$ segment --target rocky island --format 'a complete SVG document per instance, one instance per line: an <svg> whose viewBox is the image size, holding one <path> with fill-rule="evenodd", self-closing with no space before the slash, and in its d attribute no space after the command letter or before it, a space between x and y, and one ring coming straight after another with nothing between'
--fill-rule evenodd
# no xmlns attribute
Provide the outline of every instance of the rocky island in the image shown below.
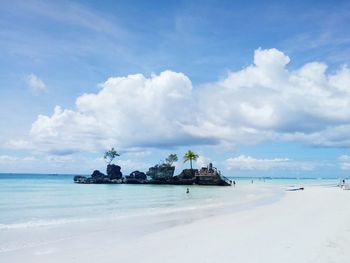
<svg viewBox="0 0 350 263"><path fill-rule="evenodd" d="M104 174L96 169L90 177L80 176L74 176L74 183L87 184L123 184L121 183L130 184L157 184L180 185L207 185L230 186L233 182L225 177L210 163L207 167L203 167L199 170L195 169L185 169L178 175L174 176L175 167L171 166L155 165L154 167L150 167L148 172L144 173L139 171L135 171L124 177L121 172L121 167L114 164L109 164L107 167L107 174Z"/></svg>
<svg viewBox="0 0 350 263"><path fill-rule="evenodd" d="M152 167L145 173L137 170L124 177L121 171L121 167L110 162L119 155L113 148L105 154L105 159L109 157L109 162L106 169L106 174L103 173L97 170L93 171L90 177L82 176L74 176L74 183L85 184L123 184L121 183L130 184L157 184L180 185L207 185L230 186L232 185L232 181L222 175L211 163L206 167L202 167L200 170L192 168L192 161L197 159L198 156L191 151L187 152L184 157L184 161L190 161L191 167L190 169L185 169L178 175L174 176L175 168L172 164L177 161L177 156L174 154L169 155L165 162L156 165Z"/></svg>

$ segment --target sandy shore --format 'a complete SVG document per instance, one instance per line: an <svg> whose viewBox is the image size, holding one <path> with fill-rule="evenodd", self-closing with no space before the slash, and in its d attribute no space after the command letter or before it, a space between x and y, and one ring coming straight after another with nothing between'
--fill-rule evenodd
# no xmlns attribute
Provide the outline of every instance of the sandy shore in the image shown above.
<svg viewBox="0 0 350 263"><path fill-rule="evenodd" d="M343 191L338 188L314 187L306 187L305 191L288 192L277 202L231 213L193 221L189 223L171 224L167 227L135 235L123 235L136 230L116 226L99 228L88 233L84 232L71 238L31 248L0 253L0 261L5 263L10 262L124 262L163 262L266 262L270 263L307 262L348 262L350 258L350 205L350 191Z"/></svg>

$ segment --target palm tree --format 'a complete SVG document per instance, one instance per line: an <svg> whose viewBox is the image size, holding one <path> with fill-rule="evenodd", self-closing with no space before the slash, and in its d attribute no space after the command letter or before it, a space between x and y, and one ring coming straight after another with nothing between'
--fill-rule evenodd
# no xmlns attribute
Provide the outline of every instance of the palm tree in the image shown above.
<svg viewBox="0 0 350 263"><path fill-rule="evenodd" d="M186 152L183 158L184 158L184 163L188 161L190 161L191 173L193 169L192 168L192 161L196 161L199 156L197 154L190 150L187 151L189 152Z"/></svg>

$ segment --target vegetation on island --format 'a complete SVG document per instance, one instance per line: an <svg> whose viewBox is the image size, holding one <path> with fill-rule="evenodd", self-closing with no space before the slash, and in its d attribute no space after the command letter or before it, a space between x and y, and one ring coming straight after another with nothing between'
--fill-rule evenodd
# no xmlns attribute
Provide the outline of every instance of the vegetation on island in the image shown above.
<svg viewBox="0 0 350 263"><path fill-rule="evenodd" d="M128 175L124 176L119 165L111 164L116 157L121 155L113 148L112 148L104 153L104 158L108 164L106 168L106 175L98 170L94 170L90 177L82 176L80 175L74 176L74 182L81 184L159 184L182 185L191 185L195 184L200 185L215 185L228 186L232 185L232 181L222 176L216 168L213 168L211 162L207 167L203 167L199 170L193 168L192 162L197 160L200 156L189 149L183 156L184 163L190 161L190 169L185 169L178 175L174 176L175 168L174 163L178 161L178 158L176 154L171 154L161 163L154 166L150 167L146 173L135 170Z"/></svg>
<svg viewBox="0 0 350 263"><path fill-rule="evenodd" d="M119 156L121 155L112 147L110 150L106 151L104 155L104 159L106 160L108 164L111 164L114 159Z"/></svg>
<svg viewBox="0 0 350 263"><path fill-rule="evenodd" d="M172 167L174 163L178 161L178 158L176 154L169 154L169 155L165 160L161 160L159 164L157 165L160 167Z"/></svg>
<svg viewBox="0 0 350 263"><path fill-rule="evenodd" d="M191 171L193 170L192 163L192 161L196 161L198 158L199 157L198 154L194 153L192 150L188 150L185 154L183 158L184 159L184 163L190 161L190 167Z"/></svg>
<svg viewBox="0 0 350 263"><path fill-rule="evenodd" d="M178 160L178 158L176 154L170 154L165 160L165 164L169 166L172 166L174 162L177 162Z"/></svg>

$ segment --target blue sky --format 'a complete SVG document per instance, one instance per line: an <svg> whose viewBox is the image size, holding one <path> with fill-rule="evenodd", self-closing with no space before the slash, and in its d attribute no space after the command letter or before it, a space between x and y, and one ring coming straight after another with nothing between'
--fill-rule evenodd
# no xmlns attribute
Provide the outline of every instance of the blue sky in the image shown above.
<svg viewBox="0 0 350 263"><path fill-rule="evenodd" d="M22 172L89 173L93 168L103 169L104 164L100 157L106 148L114 146L123 153L120 160L126 174L135 168L143 169L165 158L168 153L176 152L180 157L189 147L201 155L198 165L211 161L228 175L266 175L345 176L350 168L350 110L350 74L347 67L350 57L350 4L345 1L106 1L29 1L0 1L0 172ZM180 161L177 169L184 167Z"/></svg>

